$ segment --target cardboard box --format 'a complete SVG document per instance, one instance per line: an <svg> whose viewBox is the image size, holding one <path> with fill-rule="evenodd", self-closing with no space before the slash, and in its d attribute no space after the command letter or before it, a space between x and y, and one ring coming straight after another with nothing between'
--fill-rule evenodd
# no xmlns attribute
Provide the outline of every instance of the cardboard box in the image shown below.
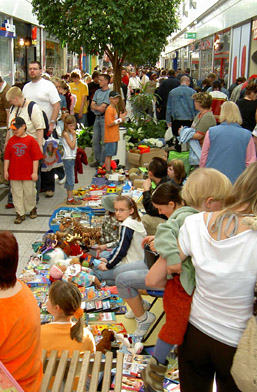
<svg viewBox="0 0 257 392"><path fill-rule="evenodd" d="M160 148L152 148L151 147L150 152L141 154L135 153L133 153L129 151L127 153L127 163L129 167L129 168L134 167L147 167L152 159L152 158L157 157L165 158L164 157L164 150Z"/></svg>

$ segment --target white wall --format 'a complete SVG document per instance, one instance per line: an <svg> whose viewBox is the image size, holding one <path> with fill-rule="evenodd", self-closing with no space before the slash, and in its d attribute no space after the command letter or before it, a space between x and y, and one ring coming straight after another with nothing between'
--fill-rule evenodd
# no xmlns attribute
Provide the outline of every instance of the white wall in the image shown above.
<svg viewBox="0 0 257 392"><path fill-rule="evenodd" d="M0 0L0 12L4 14L12 16L27 22L35 25L39 25L36 17L32 13L32 8L31 1L29 0Z"/></svg>

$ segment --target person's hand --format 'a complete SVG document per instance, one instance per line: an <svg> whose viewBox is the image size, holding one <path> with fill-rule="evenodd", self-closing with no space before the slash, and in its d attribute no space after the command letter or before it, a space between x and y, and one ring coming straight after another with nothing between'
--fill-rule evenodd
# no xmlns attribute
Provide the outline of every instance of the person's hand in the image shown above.
<svg viewBox="0 0 257 392"><path fill-rule="evenodd" d="M181 126L178 130L178 134L179 136L181 131L183 127L183 126Z"/></svg>
<svg viewBox="0 0 257 392"><path fill-rule="evenodd" d="M104 263L107 263L107 259L102 257L103 258L98 259L100 260Z"/></svg>
<svg viewBox="0 0 257 392"><path fill-rule="evenodd" d="M83 117L83 113L79 112L78 117L79 118L81 119Z"/></svg>
<svg viewBox="0 0 257 392"><path fill-rule="evenodd" d="M98 269L103 271L107 271L108 270L106 266L106 263L102 262L104 263L100 263L98 266Z"/></svg>
<svg viewBox="0 0 257 392"><path fill-rule="evenodd" d="M170 265L172 266L167 266L167 274L175 274L173 273L180 274L182 271L182 263L177 263L179 264Z"/></svg>
<svg viewBox="0 0 257 392"><path fill-rule="evenodd" d="M148 177L145 181L144 179L143 186L144 191L149 191L151 187L151 179L149 178Z"/></svg>
<svg viewBox="0 0 257 392"><path fill-rule="evenodd" d="M156 252L156 250L154 244L154 240L149 243L149 244L151 251Z"/></svg>
<svg viewBox="0 0 257 392"><path fill-rule="evenodd" d="M97 249L101 251L106 250L107 249L107 245L105 244L101 245L99 245Z"/></svg>
<svg viewBox="0 0 257 392"><path fill-rule="evenodd" d="M9 179L9 175L8 171L5 171L4 173L4 177L7 182Z"/></svg>
<svg viewBox="0 0 257 392"><path fill-rule="evenodd" d="M95 275L95 278L94 283L97 289L101 289L101 283L97 277Z"/></svg>
<svg viewBox="0 0 257 392"><path fill-rule="evenodd" d="M169 127L173 126L172 125L171 121L170 123L167 123L168 128Z"/></svg>
<svg viewBox="0 0 257 392"><path fill-rule="evenodd" d="M154 240L154 236L152 235L150 236L146 236L143 240L141 244L142 246L143 249L145 245L150 243L150 242Z"/></svg>
<svg viewBox="0 0 257 392"><path fill-rule="evenodd" d="M51 134L52 134L55 126L55 124L50 122L49 125L48 133Z"/></svg>
<svg viewBox="0 0 257 392"><path fill-rule="evenodd" d="M36 173L32 173L31 176L32 181L36 182L38 179L38 174Z"/></svg>
<svg viewBox="0 0 257 392"><path fill-rule="evenodd" d="M122 120L123 122L125 120L127 113L128 112L123 112L125 113L121 113L120 116L120 117Z"/></svg>

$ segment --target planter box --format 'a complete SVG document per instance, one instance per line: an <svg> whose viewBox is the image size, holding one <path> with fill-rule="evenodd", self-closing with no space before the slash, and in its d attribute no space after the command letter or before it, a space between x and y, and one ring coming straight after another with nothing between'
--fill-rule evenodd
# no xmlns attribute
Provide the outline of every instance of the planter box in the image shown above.
<svg viewBox="0 0 257 392"><path fill-rule="evenodd" d="M127 163L129 167L129 168L134 167L147 167L152 159L152 158L156 157L160 157L163 158L164 156L164 150L160 148L152 148L151 147L150 152L141 154L135 153L133 153L129 151L127 153Z"/></svg>

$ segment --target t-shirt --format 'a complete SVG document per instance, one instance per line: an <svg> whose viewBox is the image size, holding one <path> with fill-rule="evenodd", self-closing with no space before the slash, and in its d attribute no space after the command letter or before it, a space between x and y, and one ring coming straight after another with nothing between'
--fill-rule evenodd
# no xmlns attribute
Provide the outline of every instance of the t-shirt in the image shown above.
<svg viewBox="0 0 257 392"><path fill-rule="evenodd" d="M39 81L35 82L30 82L25 85L23 89L23 93L24 97L36 102L39 106L46 114L49 122L51 121L51 118L53 109L53 105L58 102L60 102L60 98L57 89L53 83L43 78L42 77Z"/></svg>
<svg viewBox="0 0 257 392"><path fill-rule="evenodd" d="M27 128L26 133L36 139L37 139L37 130L43 130L45 127L45 123L42 111L41 110L37 104L34 104L32 109L31 118L30 117L28 113L28 105L27 105L23 107L14 107L11 112L9 118L9 124L10 126L12 120L17 116L22 117L24 120L26 124ZM10 132L10 136L14 135L11 129L8 131Z"/></svg>
<svg viewBox="0 0 257 392"><path fill-rule="evenodd" d="M98 89L95 93L93 97L93 101L96 102L96 105L99 106L104 103L105 104L108 106L110 103L109 98L110 90L109 88L106 90ZM92 110L92 112L96 115L104 114L96 110Z"/></svg>
<svg viewBox="0 0 257 392"><path fill-rule="evenodd" d="M257 100L256 100L239 99L236 103L239 108L242 117L243 123L242 122L242 127L251 131L255 128L256 122L255 116L257 108Z"/></svg>
<svg viewBox="0 0 257 392"><path fill-rule="evenodd" d="M61 142L63 146L64 151L62 159L76 159L77 147L77 139L76 141L76 145L74 150L71 149L64 137L61 137ZM74 137L76 138L76 136L68 132L67 133L72 142Z"/></svg>
<svg viewBox="0 0 257 392"><path fill-rule="evenodd" d="M87 350L93 352L95 351L95 342L92 334L88 328L84 328L83 341L78 343L76 340L72 340L70 336L71 323L63 323L53 322L55 323L46 324L41 326L41 343L42 349L47 350L47 355L49 355L52 350L58 350L58 356L61 356L61 352L64 350L69 350L69 355L71 358L73 350L78 350L82 353Z"/></svg>
<svg viewBox="0 0 257 392"><path fill-rule="evenodd" d="M71 91L72 94L76 95L77 99L74 109L74 113L78 113L80 112L80 108L83 96L88 96L88 85L80 81L78 84L74 83L74 82L69 84ZM85 105L84 103L83 113L87 113L87 99L85 99Z"/></svg>
<svg viewBox="0 0 257 392"><path fill-rule="evenodd" d="M104 139L104 143L107 143L116 142L120 140L119 129L119 124L109 127L108 124L110 124L114 122L114 121L118 119L118 115L116 110L115 107L111 106L108 106L105 112L105 128Z"/></svg>
<svg viewBox="0 0 257 392"><path fill-rule="evenodd" d="M9 168L9 180L32 180L31 175L33 172L33 162L44 158L37 142L33 137L27 135L22 138L15 136L11 137L8 142L5 150L4 159L10 161Z"/></svg>
<svg viewBox="0 0 257 392"><path fill-rule="evenodd" d="M26 285L21 282L21 290L13 296L8 298L0 298L0 312L1 316L0 331L0 359L25 392L39 392L42 376L42 353L40 343L40 311L36 301L32 293Z"/></svg>
<svg viewBox="0 0 257 392"><path fill-rule="evenodd" d="M211 127L216 125L216 121L214 116L212 112L210 111L208 112L207 112L202 115L199 113L196 115L191 126L193 128L199 133L204 136L209 129ZM204 139L200 139L199 141L202 146Z"/></svg>
<svg viewBox="0 0 257 392"><path fill-rule="evenodd" d="M227 101L227 97L228 98L226 94L220 91L211 91L210 94L212 97L212 110L214 115L220 115L221 107L223 103Z"/></svg>
<svg viewBox="0 0 257 392"><path fill-rule="evenodd" d="M180 230L179 237L179 243L184 254L192 257L192 263L195 268L196 286L193 298L189 322L201 331L214 339L231 346L236 347L250 317L253 309L253 296L257 272L257 250L256 231L252 230L248 230L226 239L218 241L213 239L208 232L204 219L204 213L198 213L186 218L184 224Z"/></svg>

